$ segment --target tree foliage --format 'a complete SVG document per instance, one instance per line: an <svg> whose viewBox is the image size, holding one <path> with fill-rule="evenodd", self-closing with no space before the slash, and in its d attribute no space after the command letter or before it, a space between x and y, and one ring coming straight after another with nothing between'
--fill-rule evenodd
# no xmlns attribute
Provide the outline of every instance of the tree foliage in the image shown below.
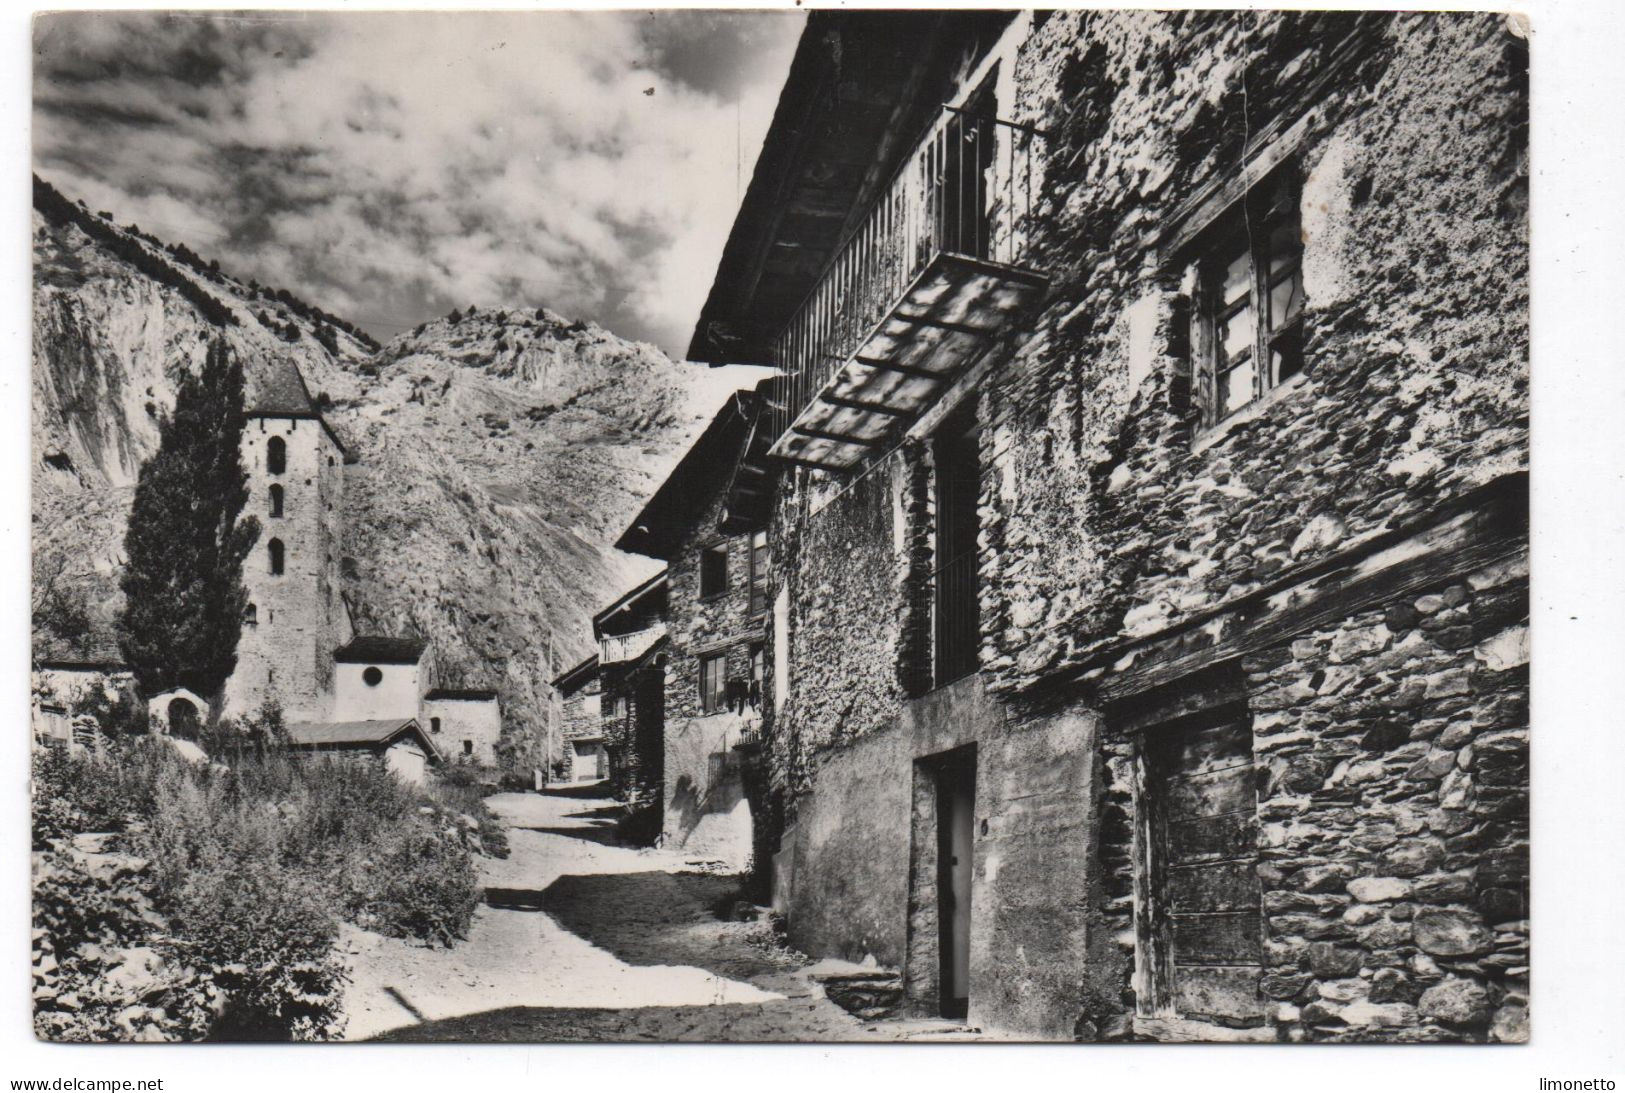
<svg viewBox="0 0 1625 1093"><path fill-rule="evenodd" d="M205 697L217 694L235 666L237 642L247 595L241 581L242 565L260 530L257 519L239 517L249 492L239 450L243 424L244 378L241 363L217 340L198 374L184 373L178 387L174 412L160 423L160 448L140 470L125 540L126 567L120 582L127 601L118 625L121 649L145 695L182 685Z"/></svg>

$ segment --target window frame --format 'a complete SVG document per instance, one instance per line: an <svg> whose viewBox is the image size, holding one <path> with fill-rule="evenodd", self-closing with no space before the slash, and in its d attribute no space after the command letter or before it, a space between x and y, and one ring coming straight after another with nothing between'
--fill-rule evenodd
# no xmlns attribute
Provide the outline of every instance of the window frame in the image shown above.
<svg viewBox="0 0 1625 1093"><path fill-rule="evenodd" d="M1306 296L1303 284L1303 258L1300 188L1291 160L1249 189L1246 194L1216 217L1194 243L1195 305L1192 309L1194 362L1199 397L1200 431L1211 432L1254 406L1305 369L1302 347ZM1242 302L1225 300L1225 273L1242 257L1247 261L1245 310L1252 314L1253 334L1247 349L1253 373L1249 398L1226 410L1221 385L1220 330L1226 314L1240 314ZM1278 229L1291 226L1293 242L1281 270L1271 269L1276 257L1271 245ZM1273 289L1293 281L1297 288L1289 297L1287 315L1279 322L1273 314ZM1227 372L1243 366L1232 365Z"/></svg>
<svg viewBox="0 0 1625 1093"><path fill-rule="evenodd" d="M727 706L726 684L728 659L726 649L713 653L701 655L698 659L698 684L701 714L708 715L722 712ZM713 688L708 692L707 685L708 669L713 667L716 671Z"/></svg>
<svg viewBox="0 0 1625 1093"><path fill-rule="evenodd" d="M271 436L267 442L266 457L266 463L267 473L274 476L279 476L286 473L287 463L287 443L281 436Z"/></svg>
<svg viewBox="0 0 1625 1093"><path fill-rule="evenodd" d="M709 601L727 595L730 585L728 540L721 540L699 546L697 589L697 598L702 601ZM720 572L716 579L721 584L708 590L707 567L708 559L720 558Z"/></svg>
<svg viewBox="0 0 1625 1093"><path fill-rule="evenodd" d="M747 552L747 566L748 613L752 618L765 615L769 607L768 580L771 564L767 534L764 530L750 534Z"/></svg>
<svg viewBox="0 0 1625 1093"><path fill-rule="evenodd" d="M282 518L285 514L285 489L281 484L273 483L268 490L270 501L269 516L273 518Z"/></svg>

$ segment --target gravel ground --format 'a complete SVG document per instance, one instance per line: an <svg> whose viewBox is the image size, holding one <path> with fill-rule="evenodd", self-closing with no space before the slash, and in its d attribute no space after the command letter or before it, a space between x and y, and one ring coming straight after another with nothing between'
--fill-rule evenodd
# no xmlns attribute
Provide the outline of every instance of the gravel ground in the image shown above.
<svg viewBox="0 0 1625 1093"><path fill-rule="evenodd" d="M497 795L489 803L510 826L511 857L481 862L487 902L478 910L469 938L452 949L433 949L352 929L344 936L353 979L346 993L347 1038L407 1041L839 1041L898 1039L903 1029L863 1023L824 998L819 989L797 973L804 962L776 946L766 924L725 921L715 910L732 905L737 883L677 854L615 846L607 814L614 806L607 798L553 793Z"/></svg>

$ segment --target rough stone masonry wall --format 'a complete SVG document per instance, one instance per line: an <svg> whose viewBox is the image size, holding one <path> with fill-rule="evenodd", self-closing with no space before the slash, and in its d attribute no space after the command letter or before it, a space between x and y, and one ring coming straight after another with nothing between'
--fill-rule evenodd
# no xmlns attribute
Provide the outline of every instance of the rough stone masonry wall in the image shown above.
<svg viewBox="0 0 1625 1093"><path fill-rule="evenodd" d="M716 480L707 496L693 498L697 517L668 560L668 631L671 636L666 683L666 716L669 723L700 717L699 663L702 655L727 652L725 679L737 679L748 683L750 674L748 634L753 640L761 633L765 614L753 620L749 611L750 535L724 536L717 530L724 499L725 480ZM724 544L727 551L727 592L702 599L699 594L700 552L704 547Z"/></svg>
<svg viewBox="0 0 1625 1093"><path fill-rule="evenodd" d="M795 794L809 789L808 774L819 751L846 743L888 724L899 713L905 692L899 670L905 602L905 559L897 540L900 478L909 472L901 454L882 459L857 479L824 479L816 489L808 489L806 471L784 475L773 541L775 571L790 583L790 685L786 710L779 711L769 746L773 781Z"/></svg>
<svg viewBox="0 0 1625 1093"><path fill-rule="evenodd" d="M997 691L1019 692L1122 635L1158 630L1447 500L1526 463L1527 383L1526 139L1523 47L1492 14L1358 16L1321 13L1064 13L1053 15L1020 49L1013 114L1052 131L1028 261L1054 276L1054 289L1031 337L991 378L983 399L984 455L993 489L981 516L992 558L985 569L983 615ZM1193 445L1187 264L1159 258L1161 235L1203 186L1236 174L1241 141L1283 111L1308 113L1308 135L1298 151L1306 292L1306 374L1278 402ZM1333 42L1358 25L1372 29L1375 43L1348 74L1313 88Z"/></svg>
<svg viewBox="0 0 1625 1093"><path fill-rule="evenodd" d="M699 667L702 657L721 653L726 656L724 679L750 683L750 645L763 639L765 617L750 614L750 534L722 535L718 530L727 481L719 479L707 495L693 497L694 519L668 559L668 659L665 680L664 789L664 845L726 862L735 870L748 866L752 851L751 809L745 798L743 755L732 750L745 724L739 712L702 713ZM727 551L727 583L725 592L700 598L700 552L720 543ZM771 695L763 694L764 709Z"/></svg>
<svg viewBox="0 0 1625 1093"><path fill-rule="evenodd" d="M1373 608L1243 659L1259 774L1260 862L1266 969L1261 984L1274 1034L1282 1040L1523 1041L1529 1032L1528 589L1525 559L1485 567L1416 596ZM1126 950L1132 952L1132 874L1129 867L1129 744L1121 739L1110 748L1108 802L1102 825L1102 861L1109 876L1107 906ZM1099 1024L1106 1035L1127 1036L1121 1014ZM1118 985L1129 1013L1134 996L1125 977Z"/></svg>
<svg viewBox="0 0 1625 1093"><path fill-rule="evenodd" d="M339 588L338 546L342 513L343 456L319 422L306 419L252 418L245 424L241 452L251 491L243 512L260 520L259 539L244 564L244 583L256 611L256 624L244 627L239 641L238 665L227 687L227 712L234 717L255 715L267 700L275 700L288 716L323 719L330 715L333 698L333 652L348 636ZM267 473L266 446L272 436L282 436L286 445L286 470L279 476ZM268 545L274 537L284 543L284 573L276 577L270 573ZM284 516L271 517L269 487L274 483L284 487Z"/></svg>

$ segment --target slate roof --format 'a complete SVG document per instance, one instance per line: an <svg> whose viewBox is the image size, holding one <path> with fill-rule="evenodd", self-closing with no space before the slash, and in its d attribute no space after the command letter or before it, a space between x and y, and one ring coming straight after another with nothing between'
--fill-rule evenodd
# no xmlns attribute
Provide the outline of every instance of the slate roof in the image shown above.
<svg viewBox="0 0 1625 1093"><path fill-rule="evenodd" d="M754 417L757 401L772 381L764 379L755 390L740 390L733 393L614 544L618 550L670 561L682 541L696 529L705 507L699 500L726 488Z"/></svg>
<svg viewBox="0 0 1625 1093"><path fill-rule="evenodd" d="M595 653L553 679L552 686L562 694L571 693L590 682L598 673L599 663L599 655Z"/></svg>
<svg viewBox="0 0 1625 1093"><path fill-rule="evenodd" d="M285 726L290 743L297 747L305 748L381 746L406 733L412 734L423 745L430 759L440 760L439 751L424 733L414 717L388 719L341 722L292 722Z"/></svg>
<svg viewBox="0 0 1625 1093"><path fill-rule="evenodd" d="M442 688L431 689L424 697L429 700L489 701L497 699L497 691L492 689L470 688Z"/></svg>
<svg viewBox="0 0 1625 1093"><path fill-rule="evenodd" d="M601 637L601 625L622 610L641 606L654 617L664 617L668 587L668 571L664 569L625 594L592 617L595 637Z"/></svg>
<svg viewBox="0 0 1625 1093"><path fill-rule="evenodd" d="M274 355L252 371L246 378L245 415L249 417L271 417L312 419L318 421L341 452L348 454L348 448L316 407L302 374L294 359Z"/></svg>
<svg viewBox="0 0 1625 1093"><path fill-rule="evenodd" d="M358 636L334 652L335 661L345 663L415 664L420 661L427 647L427 641L414 637Z"/></svg>
<svg viewBox="0 0 1625 1093"><path fill-rule="evenodd" d="M264 361L261 367L254 369L247 382L246 411L249 415L314 417L316 409L307 386L299 369L292 359L280 356L272 356Z"/></svg>

